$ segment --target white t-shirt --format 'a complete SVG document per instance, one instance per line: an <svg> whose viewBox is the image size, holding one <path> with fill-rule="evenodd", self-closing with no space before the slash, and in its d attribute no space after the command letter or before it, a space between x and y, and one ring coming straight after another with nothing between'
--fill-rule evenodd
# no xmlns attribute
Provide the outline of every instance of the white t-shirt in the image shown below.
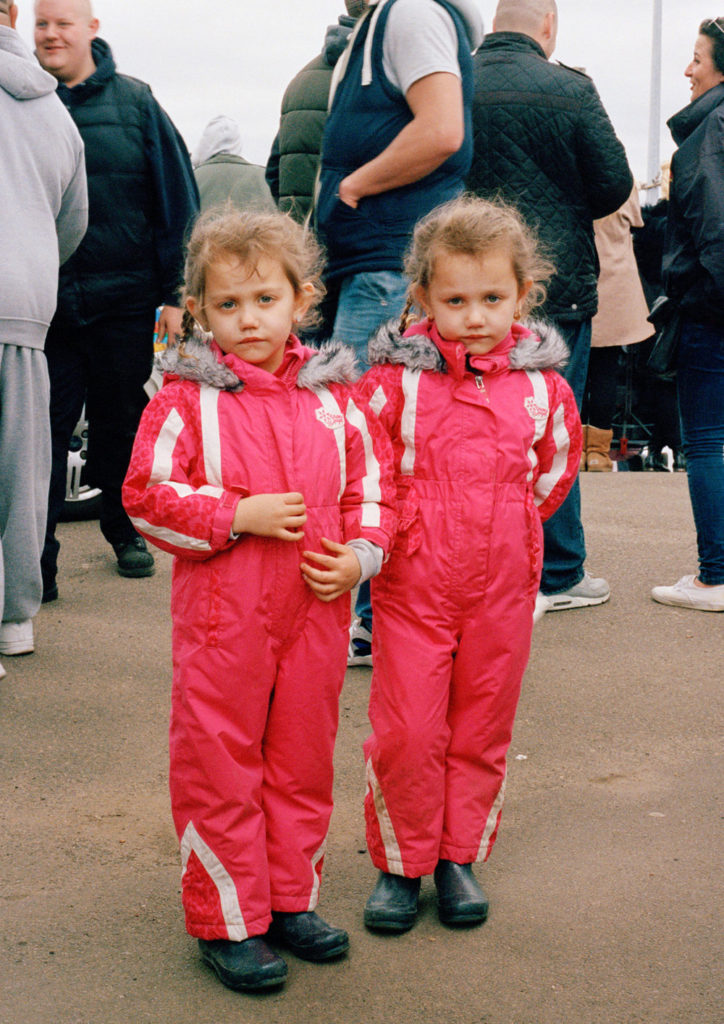
<svg viewBox="0 0 724 1024"><path fill-rule="evenodd" d="M390 83L404 95L415 82L428 75L438 72L449 72L461 77L458 59L458 37L454 23L448 12L434 0L397 0L390 11L387 21L383 44L383 68Z"/></svg>

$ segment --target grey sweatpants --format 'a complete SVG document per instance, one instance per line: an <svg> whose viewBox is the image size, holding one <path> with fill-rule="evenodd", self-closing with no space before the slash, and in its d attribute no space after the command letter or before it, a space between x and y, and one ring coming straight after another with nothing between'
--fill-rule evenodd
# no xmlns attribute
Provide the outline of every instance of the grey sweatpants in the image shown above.
<svg viewBox="0 0 724 1024"><path fill-rule="evenodd" d="M0 608L3 622L21 622L34 617L40 607L42 595L40 559L44 541L51 459L49 408L49 382L46 358L43 350L0 343Z"/></svg>

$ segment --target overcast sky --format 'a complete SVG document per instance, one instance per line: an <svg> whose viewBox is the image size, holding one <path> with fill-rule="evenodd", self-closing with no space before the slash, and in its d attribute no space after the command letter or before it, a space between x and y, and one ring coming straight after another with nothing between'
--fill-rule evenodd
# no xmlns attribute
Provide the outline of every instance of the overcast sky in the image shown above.
<svg viewBox="0 0 724 1024"><path fill-rule="evenodd" d="M321 50L326 28L344 11L344 0L114 0L95 0L94 9L101 22L100 35L110 43L119 70L146 80L193 150L207 122L219 113L235 118L241 127L246 158L264 164L277 127L282 93L291 76ZM585 68L593 78L617 132L624 144L635 176L642 182L647 174L653 0L558 0L560 28L555 60ZM663 0L663 34L660 160L668 159L674 148L664 121L689 102L689 87L683 73L691 55L700 20L720 14L708 0ZM20 8L19 31L32 45L32 0L16 0ZM490 29L496 0L481 0L479 5L486 28Z"/></svg>

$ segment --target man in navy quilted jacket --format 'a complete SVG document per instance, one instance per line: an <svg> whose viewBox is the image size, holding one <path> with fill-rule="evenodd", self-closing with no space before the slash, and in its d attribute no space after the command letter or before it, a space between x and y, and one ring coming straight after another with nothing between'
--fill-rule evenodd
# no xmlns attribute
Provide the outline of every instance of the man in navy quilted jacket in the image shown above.
<svg viewBox="0 0 724 1024"><path fill-rule="evenodd" d="M592 319L597 310L597 262L592 222L617 210L629 196L633 183L626 156L592 82L582 71L549 62L556 43L558 20L556 0L499 0L492 29L473 59L475 82L473 121L474 156L466 187L483 196L501 195L515 205L537 232L556 268L542 312L563 334L571 353L565 374L580 407L587 375ZM580 493L577 481L563 505L544 527L545 544L543 573L536 613L602 604L611 596L607 580L590 576L584 569L586 550L580 510Z"/></svg>

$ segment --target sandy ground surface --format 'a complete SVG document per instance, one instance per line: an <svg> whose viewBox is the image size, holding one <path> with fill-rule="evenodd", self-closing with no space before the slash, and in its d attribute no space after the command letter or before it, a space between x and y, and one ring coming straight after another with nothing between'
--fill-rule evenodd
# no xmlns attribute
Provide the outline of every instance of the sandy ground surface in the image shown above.
<svg viewBox="0 0 724 1024"><path fill-rule="evenodd" d="M167 727L170 682L169 557L160 554L156 576L147 580L121 580L95 522L63 525L59 601L42 609L36 621L37 651L31 657L3 659L8 675L0 684L0 1024L191 1024L237 1022L340 1024L448 1024L716 1024L724 1019L721 960L721 688L724 660L724 616L661 607L649 600L650 587L696 569L695 542L684 475L635 473L582 477L590 568L611 581L613 596L602 608L548 614L536 629L509 761L507 801L496 849L479 874L491 897L490 921L475 930L449 931L437 922L431 880L424 880L419 924L403 937L366 934L360 912L376 876L364 849L362 741L366 735L369 669L349 670L343 695L337 754L336 800L319 911L351 933L351 954L338 964L312 965L290 958L286 989L266 996L242 996L224 989L198 959L195 942L185 934L179 902L180 867L166 791Z"/></svg>

